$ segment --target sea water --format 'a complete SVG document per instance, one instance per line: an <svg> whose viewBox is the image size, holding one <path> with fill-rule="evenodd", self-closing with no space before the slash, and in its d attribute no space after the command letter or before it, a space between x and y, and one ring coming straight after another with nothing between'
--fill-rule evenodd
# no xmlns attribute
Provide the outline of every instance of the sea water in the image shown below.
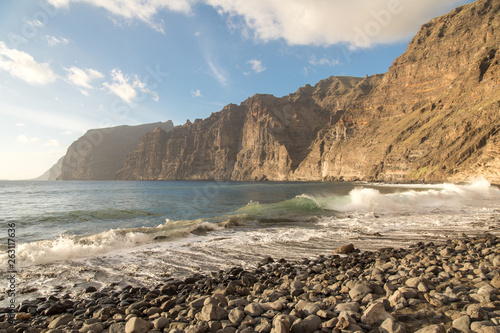
<svg viewBox="0 0 500 333"><path fill-rule="evenodd" d="M0 219L4 230L0 234L0 273L7 273L8 225L15 225L17 285L19 299L36 297L53 292L76 293L89 284L99 287L112 283L119 285L133 284L151 286L171 277L181 277L192 273L223 269L236 265L248 268L266 256L291 260L321 254L329 254L335 247L350 243L365 251L390 246L406 246L417 241L441 241L463 234L471 235L485 232L498 233L500 229L500 189L480 179L469 184L399 185L361 183L229 182L126 182L114 181L56 182L10 181L0 182ZM9 301L3 293L0 306ZM4 292L7 286L0 286Z"/></svg>

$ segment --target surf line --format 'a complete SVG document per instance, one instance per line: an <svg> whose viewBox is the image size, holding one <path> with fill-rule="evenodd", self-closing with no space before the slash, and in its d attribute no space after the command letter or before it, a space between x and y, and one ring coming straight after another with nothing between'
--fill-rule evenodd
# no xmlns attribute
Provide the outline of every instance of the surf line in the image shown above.
<svg viewBox="0 0 500 333"><path fill-rule="evenodd" d="M16 295L16 282L17 278L16 259L16 227L15 223L8 223L7 236L7 277L8 283L7 294L10 299L8 309L9 309L8 316L8 320L12 325L15 319L16 313L17 302Z"/></svg>

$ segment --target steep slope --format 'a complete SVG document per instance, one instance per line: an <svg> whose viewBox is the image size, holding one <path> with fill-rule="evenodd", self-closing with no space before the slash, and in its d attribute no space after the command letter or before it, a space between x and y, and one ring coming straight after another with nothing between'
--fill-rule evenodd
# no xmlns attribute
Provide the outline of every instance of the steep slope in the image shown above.
<svg viewBox="0 0 500 333"><path fill-rule="evenodd" d="M42 175L32 180L48 181L52 181L57 180L57 179L61 174L62 166L64 158L64 156L63 156L48 170Z"/></svg>
<svg viewBox="0 0 500 333"><path fill-rule="evenodd" d="M167 134L159 129L145 135L137 150L128 155L124 168L118 173L119 179L204 180L218 179L233 180L283 180L288 178L290 174L309 153L308 147L319 131L328 121L330 113L317 105L312 99L297 101L292 97L278 98L268 95L256 95L239 105L228 105L221 111L213 114L205 120L198 120L175 128Z"/></svg>
<svg viewBox="0 0 500 333"><path fill-rule="evenodd" d="M499 68L497 51L500 44L499 23L500 0L479 0L471 4L460 7L445 16L435 19L424 25L410 43L406 52L396 60L377 86L366 96L356 100L347 106L343 117L329 129L322 131L313 145L312 152L295 173L295 179L323 179L405 181L418 180L422 181L443 180L461 181L476 175L483 175L493 182L500 183L500 165L499 132L500 125L499 102ZM351 133L346 136L338 133Z"/></svg>
<svg viewBox="0 0 500 333"><path fill-rule="evenodd" d="M500 102L498 50L500 44L499 15L500 0L479 0L426 23L409 44L405 53L395 60L387 73L366 78L332 77L321 81L313 87L308 85L285 97L278 98L268 95L255 95L239 105L230 105L206 119L188 123L167 133L158 130L145 136L138 149L128 155L124 167L118 174L119 179L211 179L238 180L370 180L393 181L461 181L474 176L483 175L492 182L500 184Z"/></svg>
<svg viewBox="0 0 500 333"><path fill-rule="evenodd" d="M134 126L121 126L109 128L97 129L92 129L73 143L68 149L66 154L63 159L61 170L58 180L115 180L117 171L123 167L125 158L129 152L135 149L140 142L143 134L152 131L158 127L162 128L167 131L173 129L173 124L170 120L164 123L159 122L157 123Z"/></svg>

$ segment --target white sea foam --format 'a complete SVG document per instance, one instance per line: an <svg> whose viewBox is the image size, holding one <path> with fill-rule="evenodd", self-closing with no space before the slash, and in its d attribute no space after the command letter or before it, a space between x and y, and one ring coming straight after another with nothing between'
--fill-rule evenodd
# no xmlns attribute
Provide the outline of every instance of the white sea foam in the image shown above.
<svg viewBox="0 0 500 333"><path fill-rule="evenodd" d="M464 185L444 184L425 190L410 190L399 193L382 194L379 189L371 188L360 188L352 190L346 198L335 200L327 204L325 208L343 212L356 212L360 213L364 212L389 213L422 213L436 211L463 211L470 207L477 209L483 207L497 207L497 204L500 199L500 189L492 186L484 179L480 179L469 185Z"/></svg>
<svg viewBox="0 0 500 333"><path fill-rule="evenodd" d="M22 244L18 246L18 257L21 265L44 264L52 262L85 257L102 254L113 250L133 247L142 244L152 241L152 235L136 232L120 232L120 230L110 230L105 232L80 239L66 236L61 236L54 240L46 240Z"/></svg>

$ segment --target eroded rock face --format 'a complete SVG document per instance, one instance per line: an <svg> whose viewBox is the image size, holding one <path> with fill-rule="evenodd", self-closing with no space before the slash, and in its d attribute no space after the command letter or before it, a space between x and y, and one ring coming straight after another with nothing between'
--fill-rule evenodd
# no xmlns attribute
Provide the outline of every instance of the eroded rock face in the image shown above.
<svg viewBox="0 0 500 333"><path fill-rule="evenodd" d="M498 15L500 2L481 0L457 9L424 25L410 43L406 52L394 62L389 70L369 93L346 105L344 114L337 123L322 131L313 145L311 153L293 176L302 179L323 179L404 181L415 180L446 180L460 181L475 175L483 175L492 182L500 182L499 116L500 98L500 76L497 51L500 44L499 25Z"/></svg>
<svg viewBox="0 0 500 333"><path fill-rule="evenodd" d="M173 128L173 123L169 121L164 123L160 123L147 124L136 126L120 126L116 127L90 130L84 135L73 143L68 149L62 161L60 174L57 179L60 180L116 180L116 172L122 168L127 154L136 148L141 141L143 134L151 131L158 127L168 131Z"/></svg>
<svg viewBox="0 0 500 333"><path fill-rule="evenodd" d="M296 169L309 153L309 145L316 137L319 130L325 126L330 118L330 112L319 106L311 99L300 102L294 101L289 97L279 99L270 95L255 95L239 105L228 105L221 111L204 120L198 120L175 128L169 133L159 130L146 134L137 150L128 155L124 168L118 174L120 179L201 180L223 179L228 180L283 180L290 179Z"/></svg>
<svg viewBox="0 0 500 333"><path fill-rule="evenodd" d="M231 105L205 119L177 127L168 133L157 131L145 135L138 149L129 154L123 167L118 174L119 179L216 180L371 180L394 181L462 181L481 174L491 182L500 183L500 71L498 50L500 42L499 0L479 0L471 4L457 8L447 15L435 19L424 25L410 43L406 52L396 60L386 74L364 78L332 77L321 81L314 86L307 86L288 96L278 98L268 95L255 95L239 105Z"/></svg>

